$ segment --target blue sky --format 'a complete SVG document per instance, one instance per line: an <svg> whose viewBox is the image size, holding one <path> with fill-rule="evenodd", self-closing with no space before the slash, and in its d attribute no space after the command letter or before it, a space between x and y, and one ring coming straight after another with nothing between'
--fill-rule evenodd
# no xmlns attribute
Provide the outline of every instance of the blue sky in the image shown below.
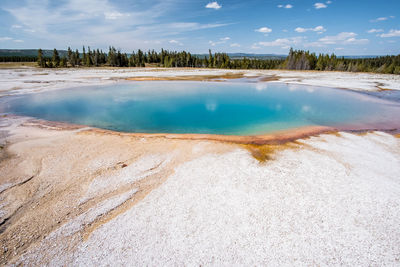
<svg viewBox="0 0 400 267"><path fill-rule="evenodd" d="M234 0L204 1L192 0L188 1L178 0L21 0L0 0L0 48L23 48L64 49L69 46L81 49L82 45L105 49L111 44L125 52L130 52L134 49L156 49L185 50L195 53L206 53L210 47L213 51L233 52L286 54L291 46L296 49L306 49L314 52L333 53L340 55L379 55L400 53L400 0L284 0Z"/></svg>

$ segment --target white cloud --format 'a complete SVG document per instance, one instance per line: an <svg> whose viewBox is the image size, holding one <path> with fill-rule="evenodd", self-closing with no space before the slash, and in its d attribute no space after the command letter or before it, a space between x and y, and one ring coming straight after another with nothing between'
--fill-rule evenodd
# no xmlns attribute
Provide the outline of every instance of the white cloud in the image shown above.
<svg viewBox="0 0 400 267"><path fill-rule="evenodd" d="M280 38L273 41L265 42L259 42L256 44L254 44L258 46L273 47L278 47L287 48L291 46L292 45L300 44L304 39L303 37L294 37L290 38Z"/></svg>
<svg viewBox="0 0 400 267"><path fill-rule="evenodd" d="M212 112L214 112L218 107L218 105L215 101L211 100L212 101L208 100L205 104L206 110Z"/></svg>
<svg viewBox="0 0 400 267"><path fill-rule="evenodd" d="M219 5L215 0L215 2L211 2L206 5L205 7L208 8L217 10L221 8L222 6L223 5Z"/></svg>
<svg viewBox="0 0 400 267"><path fill-rule="evenodd" d="M396 30L392 29L387 33L385 33L378 35L383 38L394 37L400 37L400 30Z"/></svg>
<svg viewBox="0 0 400 267"><path fill-rule="evenodd" d="M369 42L369 40L367 39L362 39L350 38L348 39L343 41L342 43L345 44L358 44L356 45L368 44Z"/></svg>
<svg viewBox="0 0 400 267"><path fill-rule="evenodd" d="M327 5L323 3L315 3L314 5L315 9L318 9L327 8Z"/></svg>
<svg viewBox="0 0 400 267"><path fill-rule="evenodd" d="M230 44L230 47L241 47L241 45L237 43L234 43Z"/></svg>
<svg viewBox="0 0 400 267"><path fill-rule="evenodd" d="M300 27L297 27L295 30L296 32L303 33L309 30L309 29L304 28Z"/></svg>
<svg viewBox="0 0 400 267"><path fill-rule="evenodd" d="M34 46L39 46L44 43L52 47L63 47L67 44L73 47L80 47L84 44L104 48L112 45L128 51L140 48L148 48L145 42L157 40L162 36L176 35L186 31L198 30L222 26L222 24L205 24L180 22L176 23L163 23L160 18L176 7L176 0L154 0L152 5L144 5L134 4L135 8L127 10L114 1L108 0L70 0L58 1L56 6L50 0L30 0L21 5L5 6L1 8L13 16L14 24L22 26L21 30L29 34L34 33L34 39L29 43ZM161 48L158 44L151 48L157 49ZM35 39L40 35L40 41Z"/></svg>
<svg viewBox="0 0 400 267"><path fill-rule="evenodd" d="M326 4L331 4L333 2L331 1L326 1Z"/></svg>
<svg viewBox="0 0 400 267"><path fill-rule="evenodd" d="M176 44L181 46L184 44L176 40L170 40L169 43L172 44Z"/></svg>
<svg viewBox="0 0 400 267"><path fill-rule="evenodd" d="M272 31L273 30L267 27L262 27L260 28L255 30L256 32L265 33L271 33Z"/></svg>
<svg viewBox="0 0 400 267"><path fill-rule="evenodd" d="M297 32L302 33L309 31L313 31L318 33L322 33L326 31L326 29L322 26L317 26L314 28L306 28L298 27L294 30Z"/></svg>
<svg viewBox="0 0 400 267"><path fill-rule="evenodd" d="M7 37L7 36L5 37L0 37L0 42L7 41L14 41L12 42L21 43L25 41L19 39L15 39L11 37Z"/></svg>
<svg viewBox="0 0 400 267"><path fill-rule="evenodd" d="M105 12L104 15L106 20L114 20L119 19L124 17L128 17L131 15L128 13L121 13L117 11L112 11L114 12Z"/></svg>
<svg viewBox="0 0 400 267"><path fill-rule="evenodd" d="M215 46L220 44L224 44L225 43L231 39L230 37L225 37L218 39L221 41L211 41L210 39L209 43L211 46Z"/></svg>
<svg viewBox="0 0 400 267"><path fill-rule="evenodd" d="M302 112L307 112L311 111L311 107L307 105L303 105L301 109Z"/></svg>
<svg viewBox="0 0 400 267"><path fill-rule="evenodd" d="M370 30L366 32L370 33L374 33L383 32L383 29L370 29Z"/></svg>
<svg viewBox="0 0 400 267"><path fill-rule="evenodd" d="M320 42L322 42L326 44L335 44L339 42L343 41L350 38L354 38L357 34L352 32L342 32L334 36L327 36L319 39Z"/></svg>
<svg viewBox="0 0 400 267"><path fill-rule="evenodd" d="M353 32L342 32L334 36L326 36L322 38L319 39L318 42L325 45L336 44L365 44L369 43L369 39L356 39L357 34Z"/></svg>
<svg viewBox="0 0 400 267"><path fill-rule="evenodd" d="M384 21L389 19L386 17L380 17L374 20L379 21Z"/></svg>
<svg viewBox="0 0 400 267"><path fill-rule="evenodd" d="M21 25L17 25L15 24L10 27L13 29L19 29L23 27Z"/></svg>
<svg viewBox="0 0 400 267"><path fill-rule="evenodd" d="M284 5L279 5L276 7L281 8L290 9L294 7L292 6L294 5L288 4Z"/></svg>
<svg viewBox="0 0 400 267"><path fill-rule="evenodd" d="M14 39L10 37L9 37L0 37L0 42L3 41L9 41Z"/></svg>
<svg viewBox="0 0 400 267"><path fill-rule="evenodd" d="M229 24L202 24L194 22L174 22L176 23L158 24L146 26L138 26L136 32L145 35L149 35L147 34L152 33L158 35L158 36L163 35L163 36L174 35L185 32L200 30L220 27L228 25Z"/></svg>
<svg viewBox="0 0 400 267"><path fill-rule="evenodd" d="M379 17L375 19L370 20L370 22L376 22L385 21L389 19L393 19L396 17L394 16L389 16L387 17Z"/></svg>

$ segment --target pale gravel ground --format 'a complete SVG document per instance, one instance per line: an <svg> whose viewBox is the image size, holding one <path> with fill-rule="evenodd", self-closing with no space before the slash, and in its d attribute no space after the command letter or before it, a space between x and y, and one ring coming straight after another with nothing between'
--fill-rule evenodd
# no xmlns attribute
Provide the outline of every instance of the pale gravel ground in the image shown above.
<svg viewBox="0 0 400 267"><path fill-rule="evenodd" d="M369 265L394 266L400 264L400 176L400 141L392 136L377 132L363 137L342 133L340 137L325 135L300 142L308 145L299 151L287 150L279 153L276 160L261 165L242 150L219 156L210 154L181 165L162 187L156 190L142 202L93 233L87 242L82 243L74 256L74 265L88 266L93 264L121 266L128 264L141 266L204 265L332 265L364 266Z"/></svg>
<svg viewBox="0 0 400 267"><path fill-rule="evenodd" d="M382 266L395 266L400 264L400 152L400 139L381 132L375 132L362 136L340 132L340 136L324 135L300 141L300 149L288 149L277 153L274 160L259 164L246 150L240 149L220 155L207 154L180 165L162 186L154 190L143 200L129 210L96 229L86 241L80 242L76 248L67 252L56 247L49 264L53 266L64 264L76 266L147 266L252 265L286 266L290 265L307 266L313 265ZM21 258L23 263L35 265L34 256L42 252L34 250ZM42 251L50 251L49 242L43 242ZM82 220L78 218L68 224L79 226Z"/></svg>
<svg viewBox="0 0 400 267"><path fill-rule="evenodd" d="M86 226L92 223L101 216L108 213L128 200L137 192L137 189L133 189L122 194L112 197L101 202L95 207L82 214L60 227L40 242L40 245L30 250L30 252L20 258L17 264L30 265L40 265L44 263L53 266L60 266L64 265L70 260L68 250L74 250L74 246L78 241L74 234L82 230Z"/></svg>
<svg viewBox="0 0 400 267"><path fill-rule="evenodd" d="M400 75L391 75L364 73L330 72L269 70L230 70L208 69L177 69L145 68L98 69L94 68L86 69L49 69L26 68L22 69L0 69L0 95L20 94L32 92L36 92L74 87L112 84L123 79L135 77L163 77L186 76L221 75L228 73L243 73L246 77L259 76L278 76L278 81L295 84L305 84L317 86L323 86L343 88L357 90L377 91L381 88L386 89L400 90Z"/></svg>
<svg viewBox="0 0 400 267"><path fill-rule="evenodd" d="M161 155L147 155L142 157L136 161L132 164L124 168L116 175L112 175L108 174L99 176L90 184L86 194L80 201L82 203L86 201L92 197L100 194L101 193L106 193L111 192L115 190L119 187L127 184L131 184L143 178L156 173L165 165L167 165L171 159L171 156Z"/></svg>

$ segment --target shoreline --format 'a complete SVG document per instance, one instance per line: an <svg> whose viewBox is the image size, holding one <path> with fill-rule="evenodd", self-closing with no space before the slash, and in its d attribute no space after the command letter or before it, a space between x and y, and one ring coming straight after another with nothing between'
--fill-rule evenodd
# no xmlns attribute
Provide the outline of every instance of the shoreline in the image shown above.
<svg viewBox="0 0 400 267"><path fill-rule="evenodd" d="M93 134L110 135L126 137L145 138L161 138L173 140L194 140L199 141L204 140L247 145L281 145L301 139L322 134L337 133L337 132L360 133L360 134L377 131L384 132L395 136L400 133L400 127L393 127L389 125L382 125L379 127L374 126L358 125L357 126L345 125L339 127L321 126L316 125L299 127L283 130L274 131L266 134L252 135L234 135L212 134L184 133L143 133L127 132L105 129L86 125L82 125L71 123L39 119L27 116L21 116L9 114L1 116L4 118L16 118L25 119L26 121L23 125L33 126L46 129L67 130L80 130L80 134Z"/></svg>
<svg viewBox="0 0 400 267"><path fill-rule="evenodd" d="M400 90L400 75L388 74L355 73L341 72L325 72L285 70L234 70L212 69L181 69L163 68L159 69L151 68L118 69L114 68L100 69L93 68L49 69L26 68L21 68L17 69L0 69L0 81L2 85L0 89L0 96L15 95L33 92L39 92L85 86L94 86L111 84L119 81L140 80L171 80L175 79L179 80L222 81L238 79L253 79L254 82L279 82L296 85L296 84L347 89L358 91L368 91L373 92L389 90Z"/></svg>

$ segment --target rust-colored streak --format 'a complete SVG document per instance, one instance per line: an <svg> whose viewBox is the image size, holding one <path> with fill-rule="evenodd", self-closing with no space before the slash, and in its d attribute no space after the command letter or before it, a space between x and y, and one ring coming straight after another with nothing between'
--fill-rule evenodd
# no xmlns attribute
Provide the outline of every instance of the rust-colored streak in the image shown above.
<svg viewBox="0 0 400 267"><path fill-rule="evenodd" d="M335 128L323 126L309 126L289 130L281 131L269 134L263 135L246 136L232 135L201 134L179 134L157 133L153 134L141 133L125 133L99 129L91 129L80 132L80 134L106 134L122 136L127 136L151 138L160 137L170 139L193 140L204 140L217 141L241 144L245 144L266 145L264 144L277 145L282 144L302 138L323 133L334 132L338 131Z"/></svg>
<svg viewBox="0 0 400 267"><path fill-rule="evenodd" d="M167 77L169 76L151 77L146 76L134 77L126 78L126 80L137 81L214 81L222 79L235 79L244 78L244 74L242 73L226 73L228 74L216 75L193 75L177 76Z"/></svg>

